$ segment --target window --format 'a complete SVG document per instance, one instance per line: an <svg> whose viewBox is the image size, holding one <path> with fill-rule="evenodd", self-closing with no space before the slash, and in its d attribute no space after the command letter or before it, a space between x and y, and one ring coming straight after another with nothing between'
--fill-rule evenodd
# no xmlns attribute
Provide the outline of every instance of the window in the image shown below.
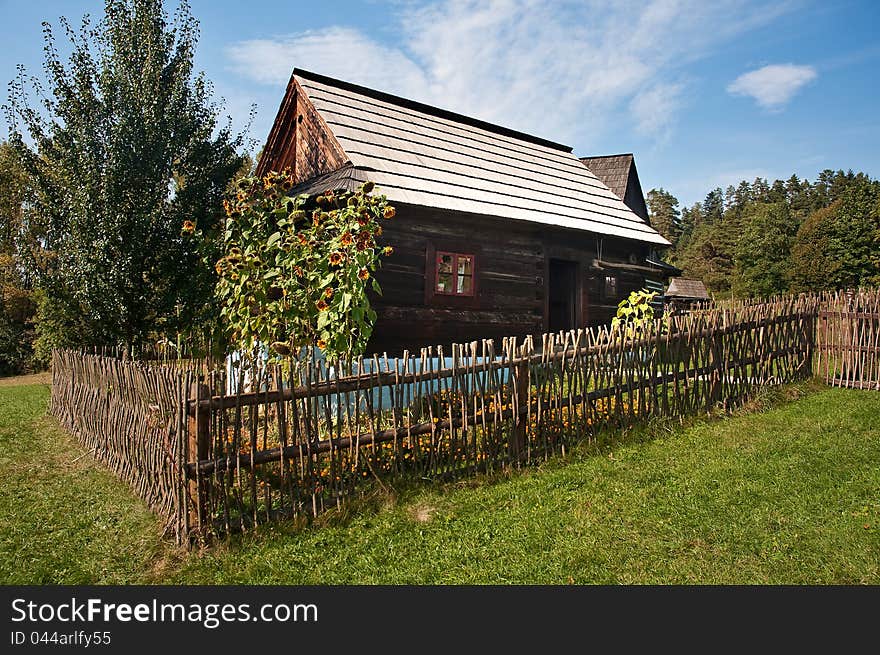
<svg viewBox="0 0 880 655"><path fill-rule="evenodd" d="M614 275L607 275L604 279L604 299L615 299L617 296L617 277Z"/></svg>
<svg viewBox="0 0 880 655"><path fill-rule="evenodd" d="M436 254L436 275L434 291L438 294L461 296L474 296L474 255L439 251Z"/></svg>

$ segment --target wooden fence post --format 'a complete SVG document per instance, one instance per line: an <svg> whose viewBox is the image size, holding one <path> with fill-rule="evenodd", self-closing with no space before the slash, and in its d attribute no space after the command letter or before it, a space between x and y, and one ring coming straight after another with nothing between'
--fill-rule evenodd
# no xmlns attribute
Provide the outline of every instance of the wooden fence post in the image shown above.
<svg viewBox="0 0 880 655"><path fill-rule="evenodd" d="M530 379L529 372L529 359L524 353L518 362L512 370L514 378L512 382L514 391L514 423L510 438L510 453L512 461L519 462L525 460L527 439L528 417L527 409L529 402Z"/></svg>
<svg viewBox="0 0 880 655"><path fill-rule="evenodd" d="M204 383L194 382L191 387L188 396L194 402L188 407L186 463L197 462L208 459L210 455L211 435L210 430L211 412L210 408L202 408L199 401L210 397L210 390ZM199 537L203 535L207 524L207 480L197 466L195 477L189 481L188 490L190 497L190 524L194 536Z"/></svg>

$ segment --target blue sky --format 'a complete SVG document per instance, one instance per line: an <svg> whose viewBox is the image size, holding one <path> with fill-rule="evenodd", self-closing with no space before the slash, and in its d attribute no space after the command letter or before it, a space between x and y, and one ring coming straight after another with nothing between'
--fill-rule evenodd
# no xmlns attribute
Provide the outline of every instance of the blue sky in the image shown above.
<svg viewBox="0 0 880 655"><path fill-rule="evenodd" d="M403 0L297 2L277 0L191 0L193 14L202 22L197 65L207 73L237 125L243 125L252 102L258 109L250 135L262 146L294 66L355 82L569 144L579 156L634 152L644 189L663 186L687 205L701 199L709 189L760 176L772 179L794 173L812 179L824 168L860 170L880 178L880 75L880 2L826 2L805 0L719 1L658 0L644 2L521 0L419 2ZM6 82L15 76L17 63L41 74L42 50L41 21L64 15L77 22L83 13L101 15L101 0L0 0L0 75Z"/></svg>

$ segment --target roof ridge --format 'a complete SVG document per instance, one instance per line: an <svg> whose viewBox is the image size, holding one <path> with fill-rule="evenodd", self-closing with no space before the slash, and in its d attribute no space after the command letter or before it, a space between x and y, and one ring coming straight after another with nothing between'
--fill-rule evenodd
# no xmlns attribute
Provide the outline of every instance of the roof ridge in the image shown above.
<svg viewBox="0 0 880 655"><path fill-rule="evenodd" d="M628 153L624 153L604 155L597 155L577 157L581 160L588 159L600 159L604 158L621 157L628 156L634 158L634 154L630 152Z"/></svg>
<svg viewBox="0 0 880 655"><path fill-rule="evenodd" d="M362 94L375 99L387 102L449 120L513 138L567 153L572 153L572 147L502 126L434 106L348 82L294 67L293 75L309 80Z"/></svg>

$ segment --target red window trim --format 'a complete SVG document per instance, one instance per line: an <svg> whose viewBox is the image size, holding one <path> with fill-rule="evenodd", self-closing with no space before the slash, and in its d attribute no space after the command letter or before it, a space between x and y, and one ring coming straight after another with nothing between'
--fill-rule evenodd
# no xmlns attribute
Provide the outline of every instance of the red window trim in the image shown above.
<svg viewBox="0 0 880 655"><path fill-rule="evenodd" d="M457 252L446 250L437 250L434 259L434 268L433 295L470 298L475 296L476 280L476 254ZM452 275L453 291L443 291L439 290L440 265L441 257L445 255L452 256ZM471 281L469 292L461 292L457 291L458 281L459 276L458 269L459 258L465 258L470 260L471 266L471 271L470 275Z"/></svg>

